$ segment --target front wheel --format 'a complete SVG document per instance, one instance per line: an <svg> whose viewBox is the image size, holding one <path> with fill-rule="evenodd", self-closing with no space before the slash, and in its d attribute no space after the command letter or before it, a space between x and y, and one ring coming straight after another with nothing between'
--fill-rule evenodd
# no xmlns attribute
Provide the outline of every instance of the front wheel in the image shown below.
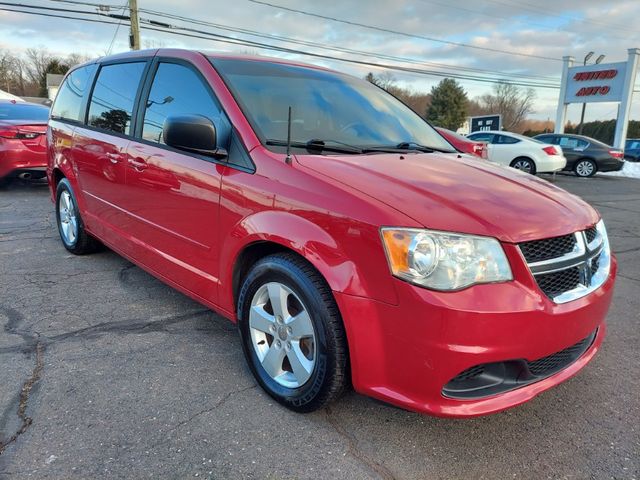
<svg viewBox="0 0 640 480"><path fill-rule="evenodd" d="M590 177L596 173L597 169L596 163L591 160L587 159L582 159L577 161L574 167L575 174L579 177Z"/></svg>
<svg viewBox="0 0 640 480"><path fill-rule="evenodd" d="M536 174L536 168L535 163L531 159L524 157L518 157L512 161L510 165L511 167L522 171L531 174Z"/></svg>
<svg viewBox="0 0 640 480"><path fill-rule="evenodd" d="M273 254L257 262L245 278L238 300L238 324L244 352L251 371L262 388L278 402L297 412L310 412L322 407L339 396L348 383L348 357L345 330L331 291L325 281L315 269L303 259L294 254Z"/></svg>

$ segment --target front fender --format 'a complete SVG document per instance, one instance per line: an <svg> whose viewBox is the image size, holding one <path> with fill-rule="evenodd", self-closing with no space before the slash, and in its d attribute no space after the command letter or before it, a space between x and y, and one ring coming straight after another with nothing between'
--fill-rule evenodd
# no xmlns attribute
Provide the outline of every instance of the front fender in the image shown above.
<svg viewBox="0 0 640 480"><path fill-rule="evenodd" d="M314 222L297 214L283 211L262 211L244 218L221 239L221 269L220 300L225 308L234 311L233 287L232 282L234 266L241 252L251 244L265 241L280 245L299 254L311 263L323 276L333 291L355 296L374 298L387 303L397 304L397 297L386 262L380 265L380 256L368 251L372 249L378 250L376 243L380 241L377 231L370 226L356 222L343 221L330 233ZM363 236L369 238L372 242L361 242ZM384 257L381 247L379 253Z"/></svg>

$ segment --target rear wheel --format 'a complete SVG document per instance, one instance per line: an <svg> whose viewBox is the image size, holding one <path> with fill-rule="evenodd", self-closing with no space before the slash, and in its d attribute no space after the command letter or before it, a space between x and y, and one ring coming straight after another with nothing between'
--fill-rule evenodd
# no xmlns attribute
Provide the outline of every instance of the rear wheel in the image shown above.
<svg viewBox="0 0 640 480"><path fill-rule="evenodd" d="M294 254L273 254L257 262L252 268L245 279L238 299L238 310L239 328L244 352L250 368L261 387L278 402L297 412L309 412L322 407L339 396L348 382L348 357L345 331L331 291L319 273L303 259Z"/></svg>
<svg viewBox="0 0 640 480"><path fill-rule="evenodd" d="M67 179L63 178L57 185L56 196L56 216L59 233L63 244L67 250L74 254L79 255L95 252L100 249L100 243L86 232L80 213L72 187Z"/></svg>
<svg viewBox="0 0 640 480"><path fill-rule="evenodd" d="M536 173L536 167L534 161L526 157L518 157L511 162L510 167L523 171L527 173L534 174Z"/></svg>
<svg viewBox="0 0 640 480"><path fill-rule="evenodd" d="M574 167L574 171L577 176L582 177L590 177L594 175L597 171L597 165L592 160L588 159L580 159L575 163Z"/></svg>

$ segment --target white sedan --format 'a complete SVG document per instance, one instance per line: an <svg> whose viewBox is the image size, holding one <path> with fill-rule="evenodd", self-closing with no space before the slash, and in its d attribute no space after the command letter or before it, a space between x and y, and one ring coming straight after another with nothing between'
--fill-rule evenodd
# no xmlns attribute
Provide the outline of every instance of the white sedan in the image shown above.
<svg viewBox="0 0 640 480"><path fill-rule="evenodd" d="M488 160L533 174L541 172L553 172L562 170L566 164L566 160L560 147L538 141L532 138L510 132L498 131L473 132L467 136L470 140L487 142Z"/></svg>

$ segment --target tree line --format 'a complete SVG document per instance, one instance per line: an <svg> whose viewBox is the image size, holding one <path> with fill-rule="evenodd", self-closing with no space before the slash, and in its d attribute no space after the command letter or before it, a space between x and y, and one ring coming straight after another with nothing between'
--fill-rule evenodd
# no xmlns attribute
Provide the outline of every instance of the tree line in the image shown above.
<svg viewBox="0 0 640 480"><path fill-rule="evenodd" d="M494 84L491 92L487 93L471 100L462 86L455 79L445 78L432 88L429 94L415 92L399 86L391 73L384 73L376 76L371 72L366 75L365 79L390 93L403 102L418 114L435 125L455 131L460 128L468 116L498 114L502 115L502 125L505 130L520 132L526 127L527 116L532 113L535 100L535 91L531 89L524 89L512 84L504 83Z"/></svg>
<svg viewBox="0 0 640 480"><path fill-rule="evenodd" d="M0 89L19 96L47 97L46 74L64 74L74 65L87 61L89 57L75 53L64 57L52 54L46 48L28 48L23 54L19 55L0 48Z"/></svg>

